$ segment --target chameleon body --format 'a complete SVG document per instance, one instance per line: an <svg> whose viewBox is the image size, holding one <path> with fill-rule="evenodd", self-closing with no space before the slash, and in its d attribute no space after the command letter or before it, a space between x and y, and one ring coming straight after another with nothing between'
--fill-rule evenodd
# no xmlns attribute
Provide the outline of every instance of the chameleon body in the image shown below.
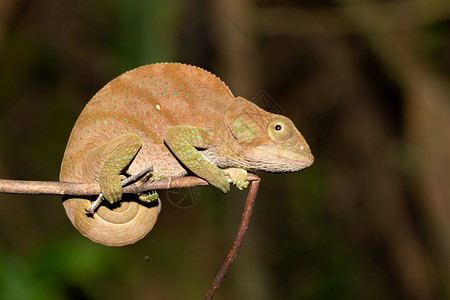
<svg viewBox="0 0 450 300"><path fill-rule="evenodd" d="M144 205L138 201L120 201L122 197L120 182L124 175L132 175L151 165L154 169L151 179L182 177L190 172L204 179L223 192L228 192L231 186L224 175L229 174L234 184L241 189L246 187L246 170L263 170L271 172L297 171L313 164L313 157L304 138L288 118L267 112L241 97L234 97L228 88L217 76L197 67L175 63L161 63L144 66L124 73L107 84L89 101L79 117L70 136L61 167L60 180L72 182L99 182L103 196L113 205L101 205L93 216L88 216L84 210L90 206L90 199L76 198L63 199L65 209L74 226L84 235L96 242L112 246L119 246L132 243L144 237L152 228L157 219L158 209L152 205Z"/></svg>

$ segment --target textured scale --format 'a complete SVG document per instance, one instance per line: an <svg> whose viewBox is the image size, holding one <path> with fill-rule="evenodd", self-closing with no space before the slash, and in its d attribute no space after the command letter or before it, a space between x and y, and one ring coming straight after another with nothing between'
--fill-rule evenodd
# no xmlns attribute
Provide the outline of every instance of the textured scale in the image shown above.
<svg viewBox="0 0 450 300"><path fill-rule="evenodd" d="M190 171L225 192L229 191L229 185L224 176L225 172L230 174L234 182L243 180L234 178L235 174L245 179L246 172L240 174L237 170L262 170L278 172L299 170L312 164L313 158L306 142L289 119L265 112L243 98L235 98L225 84L214 75L197 67L173 63L160 63L141 67L122 74L103 87L88 103L77 120L69 139L61 168L60 180L72 182L99 182L102 190L120 191L120 173L130 175L152 165L154 169L153 178L168 178L184 176ZM89 207L91 199L67 198L63 203L70 220L81 233L96 242L114 246L130 244L144 237L152 228L157 218L157 207L142 204L135 200L100 206L97 212L91 217L86 215L85 208ZM121 199L121 193L111 193L108 200L113 203ZM274 122L291 135L286 141L279 139L284 137ZM228 172L225 168L234 168Z"/></svg>

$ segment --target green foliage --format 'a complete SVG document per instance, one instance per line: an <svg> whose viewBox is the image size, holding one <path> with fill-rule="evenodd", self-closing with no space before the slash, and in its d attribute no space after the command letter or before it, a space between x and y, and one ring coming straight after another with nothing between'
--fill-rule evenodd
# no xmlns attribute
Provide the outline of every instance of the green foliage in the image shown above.
<svg viewBox="0 0 450 300"><path fill-rule="evenodd" d="M33 253L20 257L12 253L0 252L0 298L16 300L27 299L73 299L77 298L86 299L100 299L107 295L113 296L121 291L112 283L120 281L120 265L114 263L119 259L118 252L113 252L100 246L85 242L79 239L60 239L34 249ZM100 288L104 282L108 282L108 289Z"/></svg>
<svg viewBox="0 0 450 300"><path fill-rule="evenodd" d="M134 0L118 0L118 27L117 41L118 57L121 64L121 70L125 71L135 67L156 62L170 62L175 59L177 50L176 39L181 3L176 0L171 0L167 1L163 0L146 1Z"/></svg>

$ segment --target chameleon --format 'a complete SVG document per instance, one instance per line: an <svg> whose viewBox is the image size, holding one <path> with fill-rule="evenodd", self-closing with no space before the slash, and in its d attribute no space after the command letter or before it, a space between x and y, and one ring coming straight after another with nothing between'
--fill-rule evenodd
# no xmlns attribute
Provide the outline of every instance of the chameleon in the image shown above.
<svg viewBox="0 0 450 300"><path fill-rule="evenodd" d="M198 67L179 63L157 63L136 68L115 78L98 91L86 105L74 125L64 154L60 172L60 180L70 182L98 182L106 203L101 205L92 216L85 212L93 199L67 196L62 199L65 210L73 225L85 236L95 242L109 246L121 246L131 244L141 239L153 228L158 216L158 206L134 199L122 199L121 180L149 167L153 168L150 180L180 177L190 174L200 177L224 193L230 191L230 183L225 175L229 175L231 183L241 190L247 186L247 171L290 172L297 171L309 166L315 161L309 146L291 120L284 116L267 112L242 97L235 97L225 83L212 73Z"/></svg>

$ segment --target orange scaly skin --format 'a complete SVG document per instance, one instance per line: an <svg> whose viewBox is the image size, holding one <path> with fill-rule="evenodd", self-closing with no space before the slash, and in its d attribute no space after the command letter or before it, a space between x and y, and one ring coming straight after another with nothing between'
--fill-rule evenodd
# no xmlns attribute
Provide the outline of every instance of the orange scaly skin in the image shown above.
<svg viewBox="0 0 450 300"><path fill-rule="evenodd" d="M174 63L160 63L141 67L123 74L110 82L90 100L76 122L68 143L61 168L60 180L74 182L99 182L103 194L108 201L113 203L121 200L120 174L132 175L149 166L154 167L153 179L185 176L190 171L225 193L231 188L224 174L229 174L234 184L241 189L246 187L246 170L263 170L273 172L297 171L312 164L313 158L306 142L290 120L285 117L265 112L252 103L240 97L235 98L227 87L220 79L208 72L196 67ZM127 201L111 206L102 205L92 218L86 215L85 210L91 204L88 199L70 198L64 200L64 206L71 221L82 234L99 243L115 246L130 244L140 239L150 231L156 221L158 212L156 207L133 201ZM133 223L127 216L129 212L133 215Z"/></svg>

